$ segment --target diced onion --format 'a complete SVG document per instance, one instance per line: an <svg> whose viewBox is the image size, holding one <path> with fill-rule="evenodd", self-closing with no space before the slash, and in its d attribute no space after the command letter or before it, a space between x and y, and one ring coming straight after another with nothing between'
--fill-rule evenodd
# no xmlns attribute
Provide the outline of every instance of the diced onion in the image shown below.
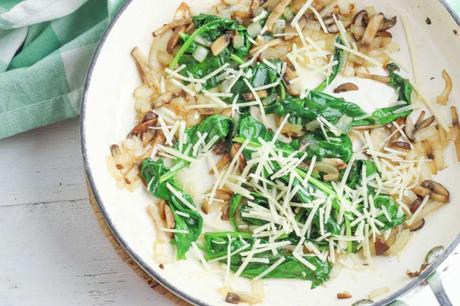
<svg viewBox="0 0 460 306"><path fill-rule="evenodd" d="M233 47L236 49L242 48L244 45L244 37L238 33L233 37Z"/></svg>
<svg viewBox="0 0 460 306"><path fill-rule="evenodd" d="M274 27L274 31L275 33L279 33L283 31L284 28L285 30L286 24L286 20L282 19L278 19L275 23Z"/></svg>
<svg viewBox="0 0 460 306"><path fill-rule="evenodd" d="M199 62L203 62L206 58L209 52L209 50L201 46L198 46L196 50L192 53L193 58Z"/></svg>
<svg viewBox="0 0 460 306"><path fill-rule="evenodd" d="M247 29L248 34L252 37L256 37L261 31L262 29L261 25L257 22L253 22L255 23L250 24Z"/></svg>
<svg viewBox="0 0 460 306"><path fill-rule="evenodd" d="M204 46L209 47L211 44L211 42L200 36L198 36L195 38L195 42L196 42Z"/></svg>

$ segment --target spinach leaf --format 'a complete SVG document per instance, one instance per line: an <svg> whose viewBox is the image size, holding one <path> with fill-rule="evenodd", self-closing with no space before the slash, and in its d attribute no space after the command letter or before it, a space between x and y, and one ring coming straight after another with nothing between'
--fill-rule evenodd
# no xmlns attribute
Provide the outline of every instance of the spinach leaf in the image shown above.
<svg viewBox="0 0 460 306"><path fill-rule="evenodd" d="M312 270L299 261L292 255L291 251L285 250L279 250L279 253L275 255L270 251L257 254L255 257L268 259L268 263L260 263L252 262L248 264L241 274L243 276L251 279L256 277L265 271L282 257L284 257L284 261L268 274L263 278L273 278L296 279L308 280L312 282L312 288L316 287L328 280L332 266L329 262L323 262L316 257L304 257L304 260L315 266L316 270ZM237 232L230 233L226 232L218 232L216 233L205 233L205 241L202 247L207 259L222 258L221 262L226 263L227 248L229 243L231 252L237 251L239 249L250 250L255 241L250 234ZM243 261L243 259L240 252L231 257L230 264L230 269L237 272ZM261 239L261 244L268 243ZM227 238L231 237L231 242Z"/></svg>
<svg viewBox="0 0 460 306"><path fill-rule="evenodd" d="M378 226L381 230L385 230L393 228L403 223L405 219L405 215L400 212L400 207L389 195L377 194L375 189L368 185L367 188L368 192L373 198L375 207L378 209L385 209L388 213L388 217L385 215L378 216L377 218L384 226ZM347 180L347 186L351 188L356 188L362 185L362 172L364 167L366 167L366 177L371 177L374 175L380 175L379 171L375 163L370 160L357 160L352 167L351 171Z"/></svg>
<svg viewBox="0 0 460 306"><path fill-rule="evenodd" d="M257 88L263 86L275 83L279 78L279 71L281 71L282 63L280 60L274 61L268 61L269 65L265 62L259 62L244 69L242 74L245 76L249 74L251 77L243 77L239 79L232 88L231 91L234 94L242 94L251 92L246 83L243 79L247 79L253 88ZM277 87L282 86L281 81L280 84L268 89L269 92L273 92L276 91Z"/></svg>
<svg viewBox="0 0 460 306"><path fill-rule="evenodd" d="M184 259L187 252L190 248L193 242L196 241L201 233L203 224L203 220L201 216L196 210L192 210L183 203L184 202L169 190L168 184L174 188L190 205L194 205L191 196L185 193L174 179L170 178L164 182L160 182L160 177L168 171L162 160L154 161L146 158L141 165L141 175L147 185L149 192L155 196L167 202L173 213L175 221L174 229L184 231L179 233L178 232L174 233L174 242L178 259ZM188 217L176 214L179 211L188 214Z"/></svg>
<svg viewBox="0 0 460 306"><path fill-rule="evenodd" d="M341 135L337 137L328 132L328 140L323 133L317 131L312 133L308 133L302 140L302 143L308 144L306 148L306 152L308 153L307 158L310 159L314 156L316 156L319 158L339 158L347 163L350 159L353 154L353 147L351 139L345 134L341 134Z"/></svg>
<svg viewBox="0 0 460 306"><path fill-rule="evenodd" d="M333 61L338 62L333 67L329 76L319 85L314 89L317 91L321 91L325 90L327 86L331 84L334 81L338 74L343 68L345 62L344 59L344 50L336 47L334 56ZM336 40L337 43L342 44L343 44L343 42L339 35Z"/></svg>
<svg viewBox="0 0 460 306"><path fill-rule="evenodd" d="M322 92L311 91L305 99L294 97L287 98L282 101L277 101L265 107L266 113L274 113L280 116L291 114L292 119L299 119L304 125L315 120L320 116L333 124L337 123L343 115L350 117L354 120L349 125L343 127L343 132L348 132L351 127L355 126L378 125L384 125L402 117L407 117L411 111L398 111L401 107L406 106L400 104L395 106L378 109L370 115L363 111L359 106L355 104Z"/></svg>
<svg viewBox="0 0 460 306"><path fill-rule="evenodd" d="M385 215L381 215L376 218L384 225L379 229L384 230L393 228L400 225L404 222L405 218L405 214L400 212L400 207L390 196L384 195L378 195L374 197L374 204L377 209L381 209L385 208L388 213L389 217L388 219Z"/></svg>
<svg viewBox="0 0 460 306"><path fill-rule="evenodd" d="M196 126L186 129L185 134L185 139L182 144L176 143L175 148L183 154L190 157L195 158L200 154L201 154L205 146L210 143L214 145L231 136L233 125L232 118L217 114L206 118ZM179 171L190 164L190 162L179 158L174 161L174 166L167 172L162 175L159 182L163 182L173 176ZM198 149L193 147L199 143L199 139L206 133L204 141L200 143Z"/></svg>
<svg viewBox="0 0 460 306"><path fill-rule="evenodd" d="M179 65L187 65L179 72L185 76L192 76L199 79L214 71L226 63L236 58L240 61L244 60L248 56L251 43L249 40L246 28L237 21L212 15L201 14L193 17L193 22L196 29L191 35L180 35L184 41L181 47L177 52L173 60L170 65L170 69L175 69ZM191 55L197 46L195 39L200 37L210 42L214 41L221 36L232 32L236 32L242 37L244 44L238 48L234 48L231 43L229 46L216 56L210 54L205 60L200 63ZM206 81L204 87L209 89L214 87L220 82L215 76Z"/></svg>
<svg viewBox="0 0 460 306"><path fill-rule="evenodd" d="M387 65L387 68L389 72L390 77L390 81L389 85L393 87L398 93L399 101L403 101L409 104L413 101L412 100L413 86L411 85L409 80L403 78L398 74L395 72L399 71L399 67L395 64L391 63Z"/></svg>

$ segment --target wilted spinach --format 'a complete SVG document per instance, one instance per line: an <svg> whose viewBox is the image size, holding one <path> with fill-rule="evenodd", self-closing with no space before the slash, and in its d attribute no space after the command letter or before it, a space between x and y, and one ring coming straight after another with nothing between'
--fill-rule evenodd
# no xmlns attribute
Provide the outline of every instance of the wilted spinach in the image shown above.
<svg viewBox="0 0 460 306"><path fill-rule="evenodd" d="M197 210L193 210L183 203L183 200L178 198L175 194L170 191L168 184L178 192L190 205L194 205L193 200L190 195L186 194L174 179L170 178L163 182L160 182L160 177L165 174L168 170L162 159L155 161L146 158L141 165L141 175L148 188L149 192L153 195L167 202L174 215L175 223L174 229L188 232L178 232L174 233L174 242L176 246L177 258L184 259L187 252L190 248L193 242L197 240L202 231L203 219ZM177 211L185 213L189 216L178 215Z"/></svg>
<svg viewBox="0 0 460 306"><path fill-rule="evenodd" d="M312 288L316 287L328 280L332 267L330 263L322 261L316 257L304 257L304 259L317 268L312 270L299 261L292 255L291 251L285 250L279 250L276 255L269 251L257 254L255 257L268 259L268 263L260 263L252 262L248 264L241 274L242 276L253 279L265 271L283 256L285 260L263 278L273 278L296 279L308 280L312 282ZM226 258L229 242L231 253L243 248L243 250L250 250L255 241L251 234L238 232L217 232L213 233L206 233L204 236L204 244L202 248L207 259L222 258L221 262L226 263ZM237 272L243 261L243 259L239 252L231 257L230 264L230 269ZM261 245L268 242L261 240Z"/></svg>

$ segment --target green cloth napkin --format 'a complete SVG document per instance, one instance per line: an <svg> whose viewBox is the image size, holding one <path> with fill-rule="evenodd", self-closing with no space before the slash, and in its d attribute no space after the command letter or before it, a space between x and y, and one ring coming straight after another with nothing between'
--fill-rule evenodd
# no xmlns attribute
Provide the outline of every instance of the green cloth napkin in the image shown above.
<svg viewBox="0 0 460 306"><path fill-rule="evenodd" d="M9 136L61 120L78 116L82 89L91 56L102 33L125 0L0 0L0 139ZM460 0L446 0L451 5L460 15Z"/></svg>
<svg viewBox="0 0 460 306"><path fill-rule="evenodd" d="M78 115L82 89L89 63L100 36L125 0L0 0L0 138L9 136L41 126Z"/></svg>

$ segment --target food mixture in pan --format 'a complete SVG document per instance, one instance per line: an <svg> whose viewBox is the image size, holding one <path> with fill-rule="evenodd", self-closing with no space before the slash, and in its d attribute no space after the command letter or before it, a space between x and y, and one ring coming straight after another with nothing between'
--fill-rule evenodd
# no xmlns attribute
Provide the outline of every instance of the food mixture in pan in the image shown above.
<svg viewBox="0 0 460 306"><path fill-rule="evenodd" d="M331 268L352 253L368 264L374 256L391 256L401 252L414 231L422 230L427 215L449 203L450 192L432 177L446 167L445 151L452 142L460 161L460 131L456 107L450 107L451 119L442 121L436 109L448 106L453 81L446 70L442 73L445 85L436 101L428 101L417 86L415 60L410 63L398 63L394 56L401 48L393 39L392 30L403 27L410 52L410 31L401 17L385 15L376 8L345 0L224 0L205 14L194 14L186 4L181 4L172 21L153 32L153 43L148 57L138 47L131 51L143 81L134 92L137 124L123 141L110 147L109 167L120 188L132 190L140 185L152 194L150 212L156 228L155 259L162 266L194 254L206 268L213 264L222 267L224 275L223 289L227 302L258 302L262 295L239 293L228 288L228 278L240 276L251 279L278 278L308 280L314 288L330 279ZM366 86L370 81L380 86L385 107L366 99L375 94ZM169 258L166 249L172 245L176 258ZM359 95L365 103L351 100ZM337 298L350 298L346 291ZM407 272L412 278L421 271Z"/></svg>

